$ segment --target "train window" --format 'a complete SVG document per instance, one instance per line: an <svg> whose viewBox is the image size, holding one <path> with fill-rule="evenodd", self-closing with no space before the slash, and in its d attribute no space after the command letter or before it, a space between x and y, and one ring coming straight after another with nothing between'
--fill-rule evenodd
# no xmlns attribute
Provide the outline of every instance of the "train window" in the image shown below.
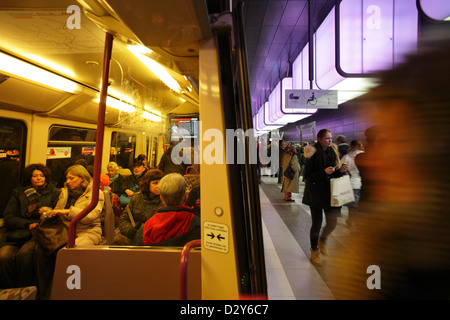
<svg viewBox="0 0 450 320"><path fill-rule="evenodd" d="M0 189L0 217L3 217L3 212L14 188L16 188L20 183L22 170L24 166L26 146L27 128L25 124L21 121L12 119L0 118Z"/></svg>
<svg viewBox="0 0 450 320"><path fill-rule="evenodd" d="M132 168L133 162L135 158L136 139L136 135L130 134L130 133L114 131L111 137L111 144L110 161L116 162L120 167L125 168Z"/></svg>
<svg viewBox="0 0 450 320"><path fill-rule="evenodd" d="M64 171L73 164L80 164L86 167L92 176L94 162L96 130L92 129L54 125L50 127L49 134L49 138L47 150L47 160L46 165L51 169L52 175L52 180L56 183L58 187L62 187L65 181Z"/></svg>

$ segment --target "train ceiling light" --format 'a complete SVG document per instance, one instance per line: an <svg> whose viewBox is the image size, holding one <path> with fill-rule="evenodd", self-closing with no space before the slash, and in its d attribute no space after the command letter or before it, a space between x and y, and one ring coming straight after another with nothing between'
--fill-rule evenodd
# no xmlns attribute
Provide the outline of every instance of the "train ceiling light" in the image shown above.
<svg viewBox="0 0 450 320"><path fill-rule="evenodd" d="M162 81L171 89L176 92L181 93L182 90L179 84L169 73L165 68L158 63L152 59L146 56L147 53L151 53L151 50L141 45L128 45L127 48L151 71Z"/></svg>
<svg viewBox="0 0 450 320"><path fill-rule="evenodd" d="M49 87L70 93L79 93L83 89L76 83L61 76L28 63L3 53L0 53L0 70L8 75L17 77Z"/></svg>

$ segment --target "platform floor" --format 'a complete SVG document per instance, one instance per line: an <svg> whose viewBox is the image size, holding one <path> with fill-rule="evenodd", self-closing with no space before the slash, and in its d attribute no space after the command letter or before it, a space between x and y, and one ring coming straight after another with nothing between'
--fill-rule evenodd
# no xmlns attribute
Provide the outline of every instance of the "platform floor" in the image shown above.
<svg viewBox="0 0 450 320"><path fill-rule="evenodd" d="M320 255L324 265L316 267L311 264L309 259L310 253L309 231L311 226L310 208L301 202L303 195L304 183L300 180L300 193L291 195L295 202L285 202L281 187L276 178L268 176L263 176L260 188L261 211L263 223L263 231L268 292L269 299L280 300L334 300L335 297L327 285L327 280L331 276L330 271L327 267L327 259L333 259L333 252L340 248L350 241L352 231L344 224L349 212L346 207L342 207L337 227L327 241L328 256Z"/></svg>

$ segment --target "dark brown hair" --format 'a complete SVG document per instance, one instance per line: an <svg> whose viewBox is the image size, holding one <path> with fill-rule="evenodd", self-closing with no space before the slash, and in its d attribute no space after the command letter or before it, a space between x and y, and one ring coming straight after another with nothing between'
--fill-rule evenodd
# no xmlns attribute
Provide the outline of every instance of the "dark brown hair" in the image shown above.
<svg viewBox="0 0 450 320"><path fill-rule="evenodd" d="M49 168L42 164L38 163L34 164L31 164L26 167L25 166L23 177L23 186L27 186L31 184L31 178L33 174L34 170L38 170L42 172L44 174L46 183L48 184L50 182L51 178L51 172Z"/></svg>
<svg viewBox="0 0 450 320"><path fill-rule="evenodd" d="M317 137L318 138L323 138L327 132L331 132L330 133L332 132L328 129L322 129L318 132Z"/></svg>
<svg viewBox="0 0 450 320"><path fill-rule="evenodd" d="M160 180L164 175L164 174L161 170L157 169L152 169L148 171L147 171L143 177L140 184L140 190L144 195L149 196L150 196L150 192L149 188L151 181L158 180Z"/></svg>

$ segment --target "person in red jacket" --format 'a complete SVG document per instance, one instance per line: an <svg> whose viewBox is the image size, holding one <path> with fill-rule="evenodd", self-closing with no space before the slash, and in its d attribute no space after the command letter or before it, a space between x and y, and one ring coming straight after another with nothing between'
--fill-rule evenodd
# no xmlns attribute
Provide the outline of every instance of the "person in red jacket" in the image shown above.
<svg viewBox="0 0 450 320"><path fill-rule="evenodd" d="M165 176L160 180L159 187L160 196L163 203L164 207L158 209L154 215L144 223L143 239L144 245L169 246L183 246L191 240L200 239L200 218L194 214L191 208L185 206L186 198L186 184L184 179L179 173L172 173Z"/></svg>

